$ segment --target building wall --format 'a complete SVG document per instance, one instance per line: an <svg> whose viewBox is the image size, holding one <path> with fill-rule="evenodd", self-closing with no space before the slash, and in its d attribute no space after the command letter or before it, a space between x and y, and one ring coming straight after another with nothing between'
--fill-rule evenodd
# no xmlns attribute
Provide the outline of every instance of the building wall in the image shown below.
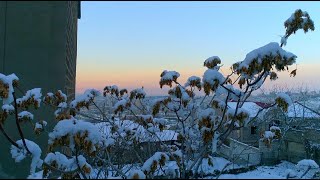
<svg viewBox="0 0 320 180"><path fill-rule="evenodd" d="M48 92L54 92L57 90L65 91L69 97L74 96L76 61L77 25L77 19L78 9L77 2L57 1L0 1L0 72L6 75L14 73L20 78L19 87L24 92L16 91L17 96L20 97L28 90L34 88L42 88L43 96ZM10 145L1 133L0 138L1 142L0 147L3 151L0 154L0 178L26 178L29 173L30 161L25 160L18 164L15 163L10 154ZM42 104L39 110L29 109L34 115L36 121L45 119L48 123L47 130L51 131L56 122L53 114L54 110L49 107ZM44 133L39 136L34 135L32 124L27 123L21 125L26 139L32 140L38 143L43 151L42 155L45 155L47 142L48 134ZM12 138L16 140L20 139L14 119L12 118L5 122L4 127ZM67 84L70 88L66 91Z"/></svg>
<svg viewBox="0 0 320 180"><path fill-rule="evenodd" d="M66 78L65 87L64 89L67 95L69 100L74 99L75 95L76 70L77 45L77 34L78 20L77 22L78 16L78 2L74 1L68 1L67 4L67 19L66 40L66 57L65 61L66 73Z"/></svg>

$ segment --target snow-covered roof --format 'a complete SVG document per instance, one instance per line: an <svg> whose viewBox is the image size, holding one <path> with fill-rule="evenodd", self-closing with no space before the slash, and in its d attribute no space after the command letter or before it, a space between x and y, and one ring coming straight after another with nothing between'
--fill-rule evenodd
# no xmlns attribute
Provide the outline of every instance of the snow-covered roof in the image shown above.
<svg viewBox="0 0 320 180"><path fill-rule="evenodd" d="M320 115L317 114L313 112L309 109L303 106L298 103L294 102L296 103L294 103L288 107L288 111L287 116L290 117L297 117L301 118L299 117L312 118L320 118Z"/></svg>
<svg viewBox="0 0 320 180"><path fill-rule="evenodd" d="M241 108L245 110L249 113L249 117L255 117L257 114L260 108L261 110L262 108L254 102L244 102L243 106ZM235 109L237 104L237 102L228 102L228 106L231 108Z"/></svg>

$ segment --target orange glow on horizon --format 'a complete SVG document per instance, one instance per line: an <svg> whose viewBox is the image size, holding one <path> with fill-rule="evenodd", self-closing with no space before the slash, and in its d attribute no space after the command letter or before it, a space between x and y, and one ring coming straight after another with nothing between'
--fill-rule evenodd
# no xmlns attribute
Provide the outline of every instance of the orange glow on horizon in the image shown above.
<svg viewBox="0 0 320 180"><path fill-rule="evenodd" d="M126 88L129 90L142 87L143 86L148 95L166 95L168 88L160 89L159 83L160 75L163 70L154 68L148 68L144 69L134 69L119 71L114 70L112 71L102 71L98 69L94 71L80 71L79 69L77 76L76 93L83 93L85 89L94 88L102 91L105 86L110 85L116 85L120 88ZM275 81L271 82L268 79L265 83L263 87L264 90L271 90L275 86L286 88L290 88L306 86L312 89L314 89L318 80L314 77L318 76L320 64L299 64L296 77L290 77L289 74L296 66L294 64L289 70L289 72L284 72L278 73L279 78ZM166 69L169 70L174 70L180 73L180 78L179 76L178 81L182 84L186 83L187 78L193 75L201 77L206 69L204 66L199 68L189 69L176 68L178 69ZM221 68L220 72L226 75L230 72L229 65Z"/></svg>

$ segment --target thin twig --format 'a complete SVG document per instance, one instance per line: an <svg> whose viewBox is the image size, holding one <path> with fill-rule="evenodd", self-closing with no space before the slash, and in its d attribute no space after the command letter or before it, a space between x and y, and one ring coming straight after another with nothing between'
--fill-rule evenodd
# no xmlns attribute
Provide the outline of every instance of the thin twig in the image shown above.
<svg viewBox="0 0 320 180"><path fill-rule="evenodd" d="M17 104L16 99L15 92L12 92L12 94L14 98L15 115L16 120L16 124L18 128L19 133L24 145L24 146L28 153L32 154L29 150L26 144L24 136L21 128L19 123L18 114Z"/></svg>

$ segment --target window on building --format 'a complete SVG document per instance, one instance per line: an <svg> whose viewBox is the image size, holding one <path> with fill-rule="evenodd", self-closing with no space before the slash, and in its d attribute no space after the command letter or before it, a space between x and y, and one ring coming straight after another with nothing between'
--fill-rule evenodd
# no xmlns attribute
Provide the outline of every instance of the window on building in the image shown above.
<svg viewBox="0 0 320 180"><path fill-rule="evenodd" d="M255 126L251 126L251 134L257 134L257 127Z"/></svg>

